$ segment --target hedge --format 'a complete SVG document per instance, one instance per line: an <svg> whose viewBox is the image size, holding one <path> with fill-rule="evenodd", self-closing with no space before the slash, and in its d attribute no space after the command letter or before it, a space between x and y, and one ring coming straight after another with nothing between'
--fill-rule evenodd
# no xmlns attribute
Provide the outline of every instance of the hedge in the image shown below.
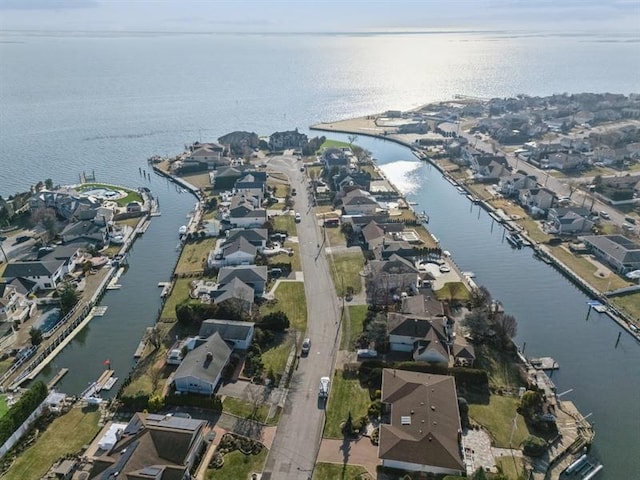
<svg viewBox="0 0 640 480"><path fill-rule="evenodd" d="M214 395L213 397L194 394L181 394L171 393L165 397L165 406L187 406L204 408L218 412L222 412L222 401L218 395Z"/></svg>
<svg viewBox="0 0 640 480"><path fill-rule="evenodd" d="M10 437L35 410L44 400L47 396L47 388L44 383L40 381L34 384L28 391L23 394L15 404L11 406L4 416L0 420L0 445L5 443Z"/></svg>

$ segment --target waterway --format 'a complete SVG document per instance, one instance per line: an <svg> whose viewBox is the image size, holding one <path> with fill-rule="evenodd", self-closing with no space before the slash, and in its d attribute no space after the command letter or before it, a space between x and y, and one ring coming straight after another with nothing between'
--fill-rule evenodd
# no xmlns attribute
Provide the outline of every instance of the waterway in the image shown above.
<svg viewBox="0 0 640 480"><path fill-rule="evenodd" d="M615 349L616 338L621 330L608 316L592 311L587 318L589 298L552 267L536 259L529 248L515 250L504 240L504 228L492 220L485 211L462 195L431 165L417 160L408 149L392 142L359 136L357 143L370 151L389 180L407 195L407 200L417 202L416 211L426 211L430 219L428 228L440 240L442 248L450 251L455 261L463 271L472 271L476 274L475 283L488 287L494 298L502 303L506 311L518 319L518 331L515 341L530 357L553 356L561 367L551 376L559 393L573 389L561 398L573 401L583 415L593 414L588 418L596 428L596 439L592 452L606 465L600 479L634 478L632 472L640 472L640 458L628 455L636 445L640 427L640 386L636 380L640 375L640 347L630 335L623 333L620 343Z"/></svg>
<svg viewBox="0 0 640 480"><path fill-rule="evenodd" d="M57 388L69 394L78 394L92 381L97 379L106 368L105 363L108 359L119 380L110 392L101 392L103 397L113 397L135 363L133 355L138 344L147 327L155 324L161 304L159 282L169 280L177 257L178 228L187 222L186 215L195 206L196 198L188 193L179 193L174 185L164 178L151 174L150 182L141 177L127 181L131 186L144 185L150 188L159 199L162 215L153 218L147 231L135 241L128 255L129 266L118 282L122 286L120 290L107 290L100 304L108 307L104 316L94 318L36 379L47 382L62 368L69 368L69 373L58 383Z"/></svg>

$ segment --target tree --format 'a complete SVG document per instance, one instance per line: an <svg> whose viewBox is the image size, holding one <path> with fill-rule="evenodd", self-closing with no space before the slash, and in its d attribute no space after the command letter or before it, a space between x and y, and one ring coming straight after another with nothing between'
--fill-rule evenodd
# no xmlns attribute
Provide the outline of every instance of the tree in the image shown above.
<svg viewBox="0 0 640 480"><path fill-rule="evenodd" d="M164 406L164 398L163 396L158 394L159 395L154 395L149 398L148 403L148 409L152 412L156 412L163 408Z"/></svg>
<svg viewBox="0 0 640 480"><path fill-rule="evenodd" d="M495 320L495 328L496 332L503 340L505 344L512 340L515 336L517 332L517 322L514 316L503 314L498 314Z"/></svg>
<svg viewBox="0 0 640 480"><path fill-rule="evenodd" d="M290 322L287 316L284 312L280 311L276 311L263 316L259 324L260 327L267 330L279 331L283 331L290 327Z"/></svg>
<svg viewBox="0 0 640 480"><path fill-rule="evenodd" d="M49 179L46 179L44 183L47 190L52 190L53 188L53 183L52 179L48 178Z"/></svg>
<svg viewBox="0 0 640 480"><path fill-rule="evenodd" d="M491 294L487 288L483 286L476 288L471 290L471 304L472 308L477 308L484 307L488 306L491 302L492 298Z"/></svg>
<svg viewBox="0 0 640 480"><path fill-rule="evenodd" d="M368 335L370 340L374 342L377 350L382 352L386 350L387 328L386 321L384 320L376 319L368 324L366 328Z"/></svg>
<svg viewBox="0 0 640 480"><path fill-rule="evenodd" d="M47 241L52 240L56 236L58 232L57 219L55 210L48 208L39 208L34 210L33 210L30 217L30 221L32 225L42 224L46 231L48 236Z"/></svg>
<svg viewBox="0 0 640 480"><path fill-rule="evenodd" d="M161 347L162 341L162 337L158 325L156 324L149 332L148 336L148 340L154 348L156 350Z"/></svg>
<svg viewBox="0 0 640 480"><path fill-rule="evenodd" d="M351 148L354 142L355 143L357 141L358 137L358 135L352 134L353 135L348 135L349 145Z"/></svg>
<svg viewBox="0 0 640 480"><path fill-rule="evenodd" d="M30 340L32 345L35 346L39 345L43 340L43 336L42 331L38 328L32 327L29 331Z"/></svg>
<svg viewBox="0 0 640 480"><path fill-rule="evenodd" d="M485 309L475 309L465 315L462 321L462 325L468 328L473 336L477 339L480 340L488 336L491 331L491 327L489 323L489 312Z"/></svg>
<svg viewBox="0 0 640 480"><path fill-rule="evenodd" d="M162 370L158 366L154 366L149 369L149 373L148 374L152 384L152 388L154 392L158 389L159 384L162 374Z"/></svg>
<svg viewBox="0 0 640 480"><path fill-rule="evenodd" d="M78 302L80 295L72 284L66 282L60 295L60 315L63 317L67 315L73 308Z"/></svg>

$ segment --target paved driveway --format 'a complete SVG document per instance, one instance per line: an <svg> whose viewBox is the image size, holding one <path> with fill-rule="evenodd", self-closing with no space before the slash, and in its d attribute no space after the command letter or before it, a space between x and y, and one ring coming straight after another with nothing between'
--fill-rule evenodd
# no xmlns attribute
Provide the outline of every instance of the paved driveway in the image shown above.
<svg viewBox="0 0 640 480"><path fill-rule="evenodd" d="M329 463L357 465L363 466L375 479L376 473L376 466L381 463L378 457L378 447L372 444L369 438L365 437L361 437L354 440L349 440L323 439L319 451L317 461Z"/></svg>

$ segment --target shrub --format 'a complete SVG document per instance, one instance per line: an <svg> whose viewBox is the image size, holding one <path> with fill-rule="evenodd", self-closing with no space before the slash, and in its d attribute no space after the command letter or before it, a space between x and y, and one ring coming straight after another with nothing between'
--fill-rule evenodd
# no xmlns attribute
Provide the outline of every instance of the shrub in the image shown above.
<svg viewBox="0 0 640 480"><path fill-rule="evenodd" d="M377 418L380 416L381 412L381 400L377 399L371 403L368 408L368 416L371 418Z"/></svg>
<svg viewBox="0 0 640 480"><path fill-rule="evenodd" d="M13 433L33 412L47 396L47 388L43 382L37 382L25 393L19 399L15 404L11 406L4 416L0 420L0 444L3 444Z"/></svg>
<svg viewBox="0 0 640 480"><path fill-rule="evenodd" d="M544 439L532 435L523 441L522 445L523 449L523 453L528 456L534 457L538 457L544 454L547 448L547 445Z"/></svg>

